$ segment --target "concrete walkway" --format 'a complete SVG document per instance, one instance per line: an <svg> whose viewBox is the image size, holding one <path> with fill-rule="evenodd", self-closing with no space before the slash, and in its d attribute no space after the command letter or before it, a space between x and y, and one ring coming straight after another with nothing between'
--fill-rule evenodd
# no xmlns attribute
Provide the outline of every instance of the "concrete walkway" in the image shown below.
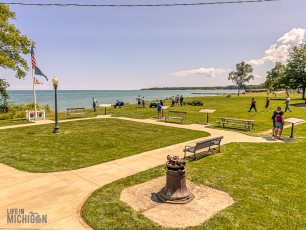
<svg viewBox="0 0 306 230"><path fill-rule="evenodd" d="M71 229L75 230L82 229L91 229L80 217L80 210L85 201L94 191L103 186L114 181L149 169L164 164L166 160L167 155L179 155L182 157L182 150L185 145L194 145L197 141L209 138L211 137L207 137L177 144L163 148L157 149L132 156L93 166L81 169L61 172L49 173L30 173L17 170L0 163L0 182L1 186L0 195L0 229ZM209 132L212 137L219 136L224 136L222 144L233 142L275 142L275 140L268 138L249 136L241 133L229 131L208 128L198 124L182 125L171 123L159 122L149 119L144 120L125 118L115 118L126 120L181 128ZM28 223L23 224L13 223L7 224L7 211L14 208L23 209L27 215L30 211L37 212L41 215L47 215L47 223L32 224ZM34 124L18 125L20 127L43 124L53 123L55 121L45 121L43 122ZM99 117L89 119L109 118L109 116L97 116ZM77 119L62 121L63 122L75 121Z"/></svg>

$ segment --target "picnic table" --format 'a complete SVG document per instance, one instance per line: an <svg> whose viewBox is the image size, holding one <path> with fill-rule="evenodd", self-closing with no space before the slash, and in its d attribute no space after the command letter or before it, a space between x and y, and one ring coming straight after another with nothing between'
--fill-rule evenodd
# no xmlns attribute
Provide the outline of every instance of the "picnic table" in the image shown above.
<svg viewBox="0 0 306 230"><path fill-rule="evenodd" d="M217 122L220 126L222 123L222 127L225 127L225 125L232 125L240 127L244 127L245 129L250 130L252 126L252 130L255 120L243 119L235 118L219 117L221 120L221 122Z"/></svg>
<svg viewBox="0 0 306 230"><path fill-rule="evenodd" d="M206 121L205 125L209 125L210 123L209 122L208 115L209 113L213 113L217 110L209 109L203 109L198 112L206 113L207 115L207 123Z"/></svg>

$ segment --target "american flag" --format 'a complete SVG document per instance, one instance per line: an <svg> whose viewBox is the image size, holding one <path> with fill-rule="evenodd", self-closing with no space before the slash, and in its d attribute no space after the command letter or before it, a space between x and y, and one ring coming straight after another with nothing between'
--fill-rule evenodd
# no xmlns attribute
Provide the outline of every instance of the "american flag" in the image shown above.
<svg viewBox="0 0 306 230"><path fill-rule="evenodd" d="M44 84L40 81L35 77L34 78L34 84Z"/></svg>
<svg viewBox="0 0 306 230"><path fill-rule="evenodd" d="M32 65L32 69L35 70L36 66L36 59L33 47L31 47L31 55Z"/></svg>

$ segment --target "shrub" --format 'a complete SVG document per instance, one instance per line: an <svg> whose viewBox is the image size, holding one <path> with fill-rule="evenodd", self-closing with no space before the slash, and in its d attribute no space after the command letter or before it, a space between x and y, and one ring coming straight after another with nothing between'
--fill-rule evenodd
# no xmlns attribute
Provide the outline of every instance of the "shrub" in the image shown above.
<svg viewBox="0 0 306 230"><path fill-rule="evenodd" d="M195 106L203 106L204 104L202 101L198 100L194 100L192 101L188 101L184 102L188 105Z"/></svg>
<svg viewBox="0 0 306 230"><path fill-rule="evenodd" d="M34 102L32 102L25 104L21 104L7 103L8 111L9 112L4 113L0 113L0 120L12 119L21 118L25 118L26 116L26 110L34 110ZM43 106L41 106L37 104L37 110L39 110L44 109L46 113L50 112L51 110L49 105L47 104Z"/></svg>

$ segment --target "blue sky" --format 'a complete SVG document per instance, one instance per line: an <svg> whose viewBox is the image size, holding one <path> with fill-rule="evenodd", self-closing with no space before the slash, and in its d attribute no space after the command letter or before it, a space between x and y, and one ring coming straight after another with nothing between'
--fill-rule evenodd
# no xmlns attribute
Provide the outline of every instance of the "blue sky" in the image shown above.
<svg viewBox="0 0 306 230"><path fill-rule="evenodd" d="M255 80L249 83L258 84L265 80L266 71L272 67L274 61L283 61L293 46L305 41L306 17L305 11L306 5L306 0L283 0L274 2L176 7L139 7L135 8L83 7L54 7L10 6L11 10L16 12L17 18L13 23L25 34L37 43L35 51L38 66L50 78L55 75L60 79L59 89L137 89L151 87L182 86L205 86L228 85L232 83L227 80L228 72L235 68L236 64L244 60L248 61L254 66ZM175 0L109 1L93 0L89 1L73 0L68 1L50 0L44 0L43 3L50 3L119 4L191 2L216 2L216 0L207 0L191 1ZM30 71L25 80L14 79L12 72L5 70L0 70L0 74L9 81L11 85L10 89L32 89L32 79ZM43 78L38 77L45 84L37 86L37 89L52 89L52 81L46 82ZM22 2L41 3L41 0L15 1ZM27 57L28 62L30 66L30 57Z"/></svg>

